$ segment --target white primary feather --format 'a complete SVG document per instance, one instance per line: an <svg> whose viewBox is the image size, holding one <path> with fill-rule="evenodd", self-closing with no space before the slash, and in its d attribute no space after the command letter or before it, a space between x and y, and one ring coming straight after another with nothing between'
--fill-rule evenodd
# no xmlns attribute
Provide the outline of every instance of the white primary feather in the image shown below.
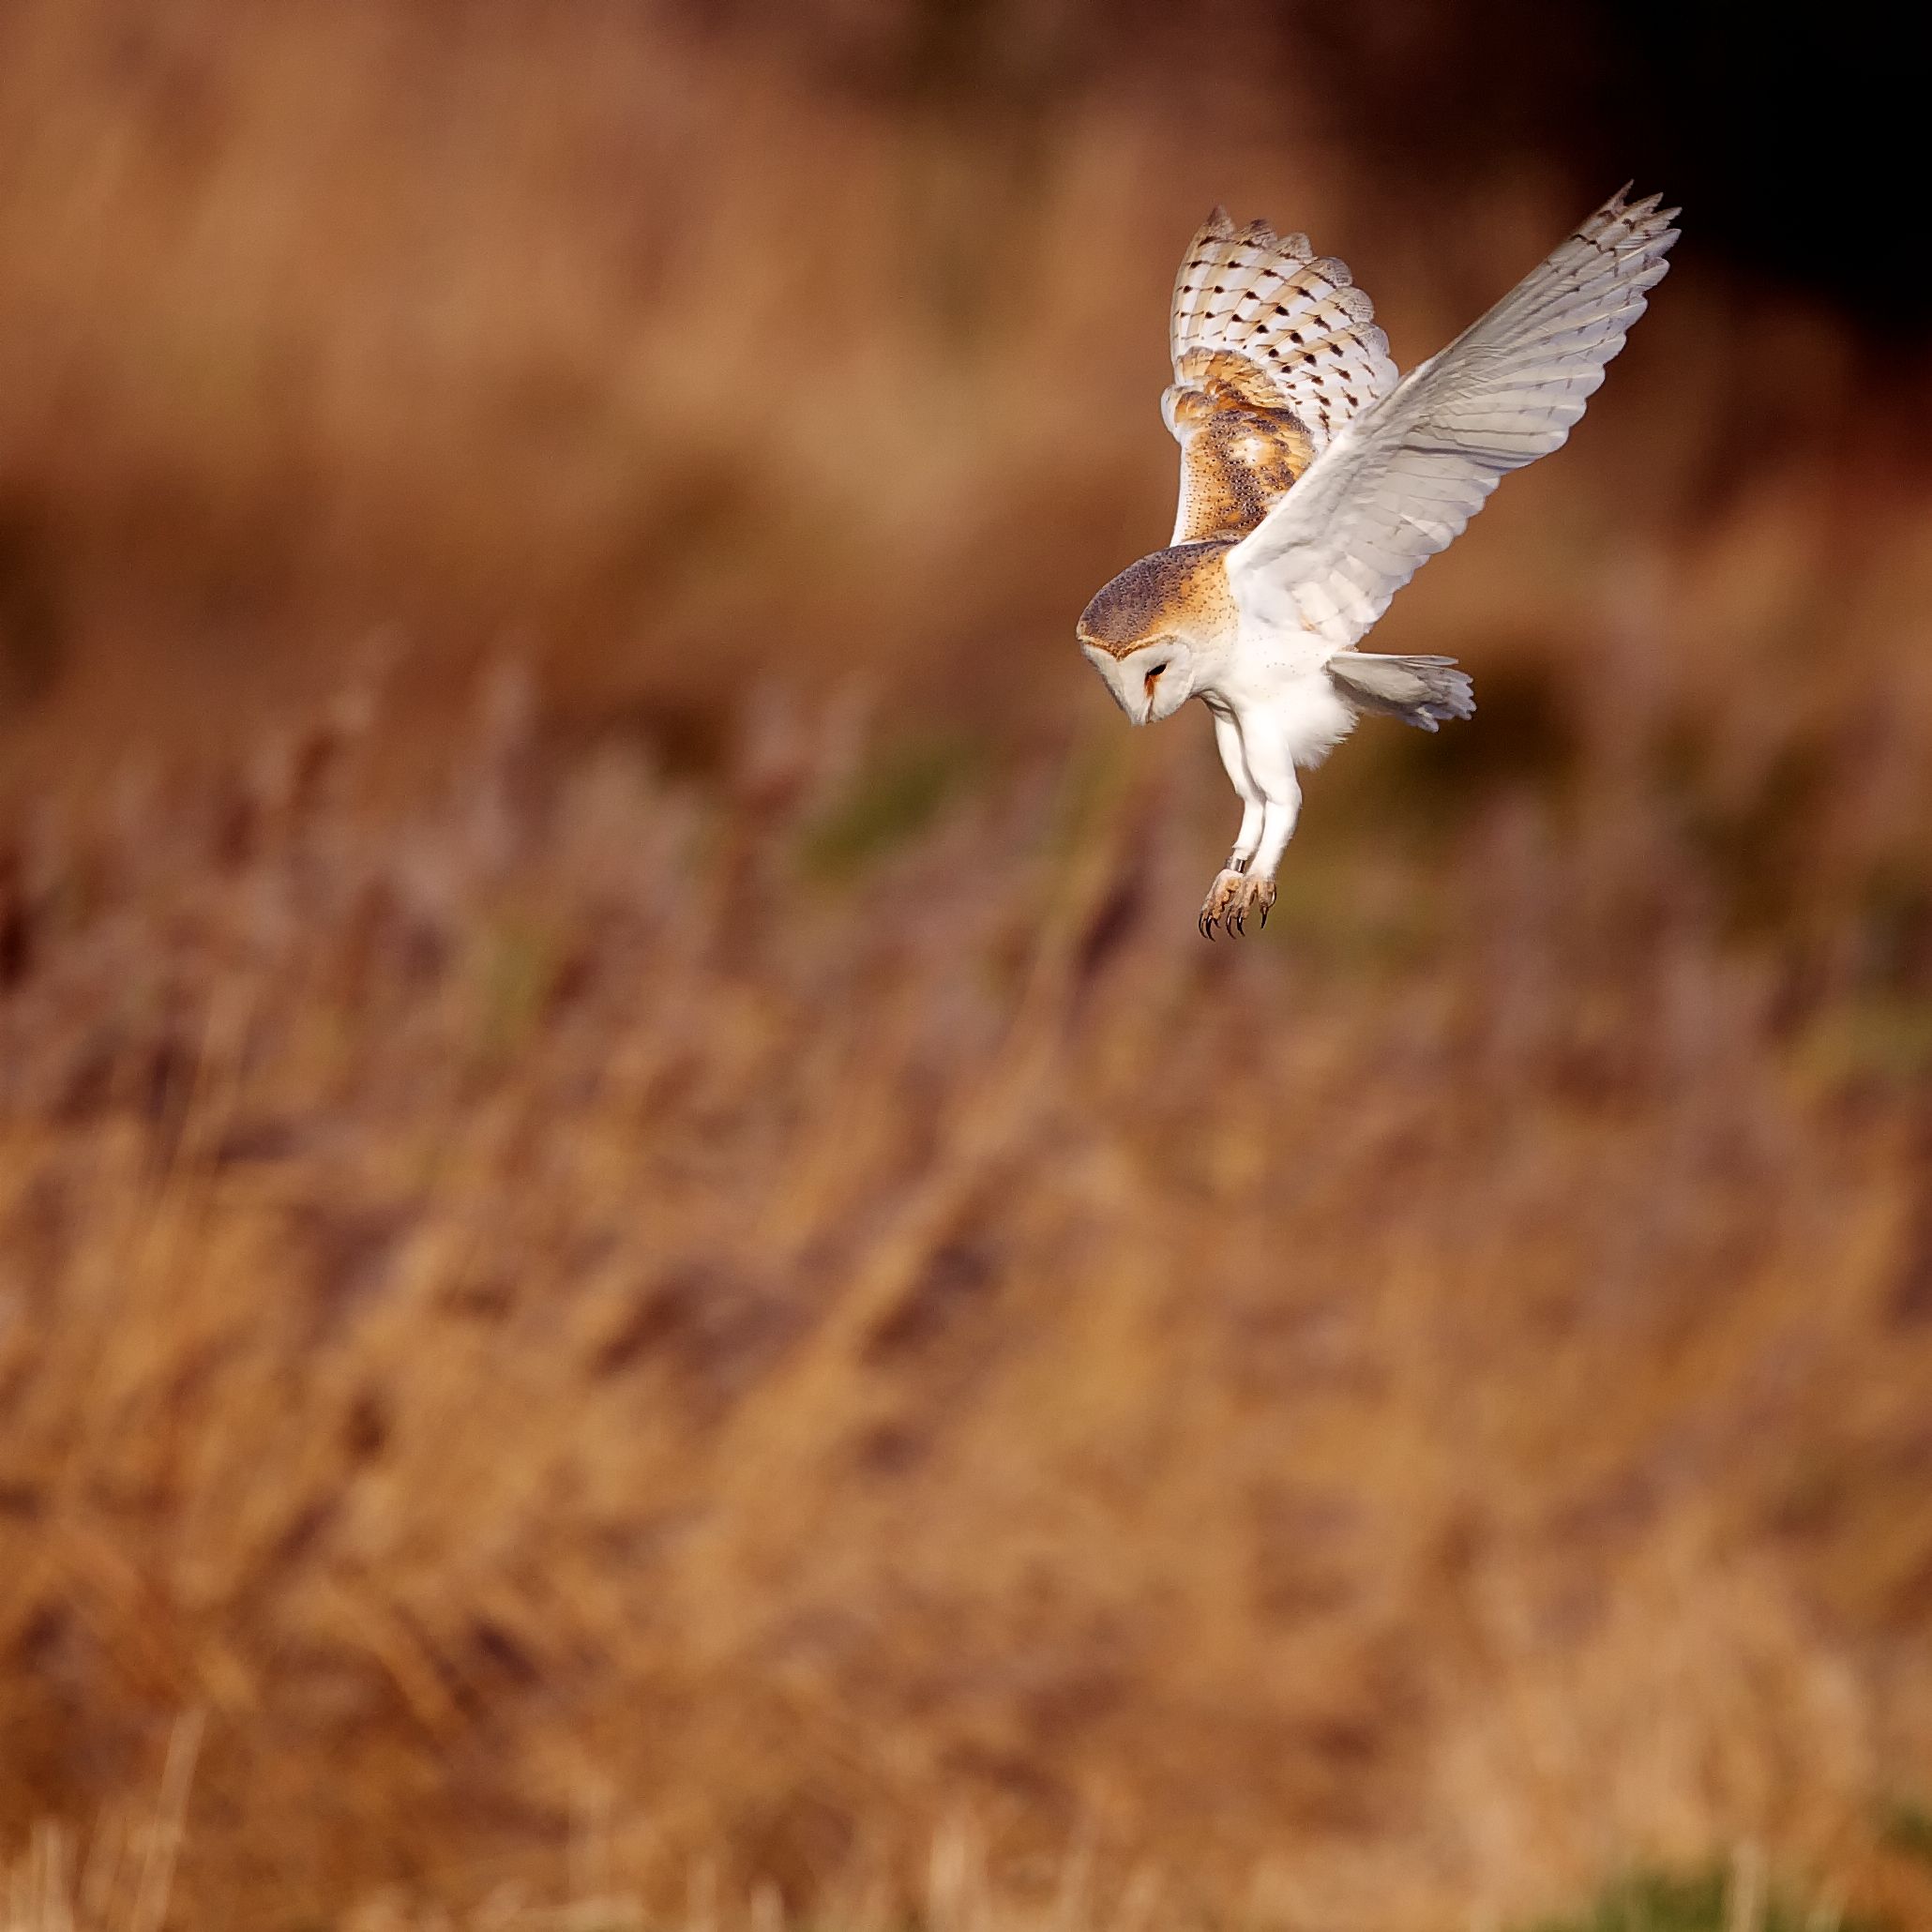
<svg viewBox="0 0 1932 1932"><path fill-rule="evenodd" d="M1474 325L1346 425L1263 521L1227 555L1228 578L1245 617L1268 626L1311 631L1333 650L1346 649L1363 638L1417 567L1458 536L1503 475L1560 447L1666 269L1665 254L1679 234L1656 195L1627 205L1621 191Z"/></svg>

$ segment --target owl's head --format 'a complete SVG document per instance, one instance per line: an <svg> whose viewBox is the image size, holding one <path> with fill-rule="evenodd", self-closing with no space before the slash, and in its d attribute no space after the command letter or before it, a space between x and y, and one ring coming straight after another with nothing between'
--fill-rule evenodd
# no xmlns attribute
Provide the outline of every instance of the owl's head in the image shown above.
<svg viewBox="0 0 1932 1932"><path fill-rule="evenodd" d="M1179 545L1143 558L1106 584L1088 605L1078 626L1079 641L1130 721L1144 725L1169 717L1198 690L1223 646L1230 642L1237 618L1223 563L1227 542Z"/></svg>

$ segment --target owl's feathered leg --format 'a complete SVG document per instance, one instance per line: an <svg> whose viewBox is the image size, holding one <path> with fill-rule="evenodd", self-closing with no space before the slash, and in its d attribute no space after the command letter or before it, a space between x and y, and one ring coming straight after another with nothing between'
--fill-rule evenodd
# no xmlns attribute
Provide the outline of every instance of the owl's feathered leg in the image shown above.
<svg viewBox="0 0 1932 1932"><path fill-rule="evenodd" d="M1294 774L1294 763L1284 749L1277 756L1270 747L1258 757L1255 746L1249 746L1248 771L1261 793L1261 837L1242 871L1222 871L1201 910L1201 931L1213 940L1215 925L1231 934L1248 930L1248 913L1258 913L1262 927L1275 901L1275 874L1302 813L1302 789Z"/></svg>
<svg viewBox="0 0 1932 1932"><path fill-rule="evenodd" d="M1230 714L1215 709L1213 714L1217 748L1230 781L1243 802L1243 816L1237 837L1226 865L1211 885L1197 922L1203 936L1212 940L1219 927L1239 930L1235 911L1245 890L1245 874L1264 835L1266 804L1262 792L1250 776L1237 723Z"/></svg>
<svg viewBox="0 0 1932 1932"><path fill-rule="evenodd" d="M1280 785L1271 786L1265 799L1263 834L1249 871L1250 878L1269 885L1268 900L1273 900L1273 880L1298 823L1302 793L1291 765L1287 765Z"/></svg>
<svg viewBox="0 0 1932 1932"><path fill-rule="evenodd" d="M1277 896L1274 878L1298 821L1301 794L1293 762L1286 748L1259 742L1249 746L1230 722L1230 731L1239 752L1242 778L1260 800L1260 831L1245 852L1239 843L1229 868L1218 875L1202 907L1199 923L1203 935L1213 940L1216 928L1237 934L1245 933L1246 916L1256 913L1262 928ZM1222 739L1223 755L1233 777L1235 768ZM1244 815L1244 838L1250 832L1249 814ZM1216 717L1217 740L1221 740L1220 718ZM1236 786L1248 795L1240 779Z"/></svg>

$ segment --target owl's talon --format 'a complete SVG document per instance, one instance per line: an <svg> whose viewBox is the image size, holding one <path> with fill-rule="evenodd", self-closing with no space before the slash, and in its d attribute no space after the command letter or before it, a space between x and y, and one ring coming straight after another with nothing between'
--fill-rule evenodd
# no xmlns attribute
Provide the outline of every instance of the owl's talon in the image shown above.
<svg viewBox="0 0 1932 1932"><path fill-rule="evenodd" d="M1245 882L1239 872L1225 868L1215 879L1201 908L1198 921L1199 928L1204 937L1212 941L1215 938L1217 928L1231 934L1239 931L1237 910Z"/></svg>
<svg viewBox="0 0 1932 1932"><path fill-rule="evenodd" d="M1198 928L1208 940L1215 939L1217 928L1232 936L1245 936L1245 919L1251 912L1259 914L1258 931L1263 928L1275 898L1275 882L1229 869L1218 875L1200 913Z"/></svg>

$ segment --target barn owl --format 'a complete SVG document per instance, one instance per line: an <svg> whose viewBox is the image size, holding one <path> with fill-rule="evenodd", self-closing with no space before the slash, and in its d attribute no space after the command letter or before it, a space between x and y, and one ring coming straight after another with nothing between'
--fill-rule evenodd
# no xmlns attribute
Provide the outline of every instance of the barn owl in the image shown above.
<svg viewBox="0 0 1932 1932"><path fill-rule="evenodd" d="M1079 619L1078 640L1121 707L1135 724L1157 722L1198 697L1210 712L1219 753L1244 808L1238 837L1198 916L1201 933L1242 932L1251 913L1264 925L1301 803L1297 770L1316 767L1369 710L1428 731L1474 712L1471 681L1451 657L1369 655L1357 648L1415 569L1460 534L1503 475L1560 447L1663 274L1678 211L1615 195L1482 319L1399 381L1370 304L1342 264L1257 220L1238 229L1218 207L1189 246L1175 284L1170 333L1174 381L1163 396L1163 416L1181 446L1180 505L1170 545L1132 565L1101 589Z"/></svg>

